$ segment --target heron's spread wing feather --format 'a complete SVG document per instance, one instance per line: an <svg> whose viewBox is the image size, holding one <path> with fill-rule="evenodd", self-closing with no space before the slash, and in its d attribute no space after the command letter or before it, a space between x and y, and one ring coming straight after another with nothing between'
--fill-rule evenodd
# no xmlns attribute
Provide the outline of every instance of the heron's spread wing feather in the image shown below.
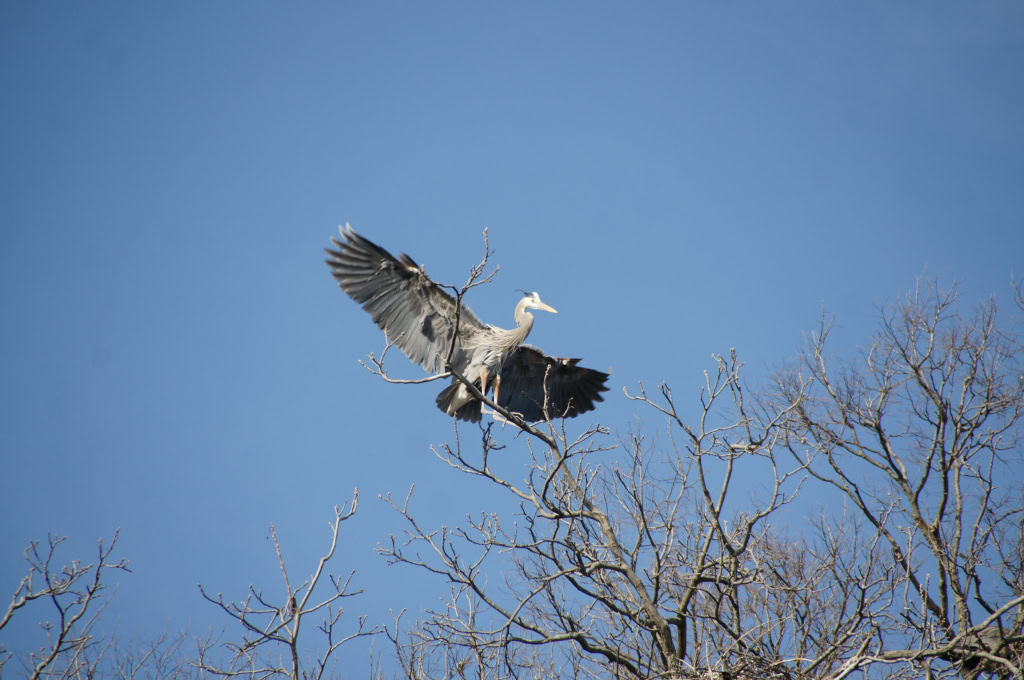
<svg viewBox="0 0 1024 680"><path fill-rule="evenodd" d="M325 249L330 258L326 261L343 291L369 312L376 323L409 359L435 374L445 370L445 361L455 320L456 300L432 282L414 260L403 253L398 260L387 251L361 236L346 225L339 230L343 239L331 238L337 249ZM483 325L468 307L462 306L459 313L459 337L451 360L458 371L465 368L464 338L482 329Z"/></svg>
<svg viewBox="0 0 1024 680"><path fill-rule="evenodd" d="M548 414L552 419L576 416L594 409L596 402L604 401L601 393L608 390L604 383L610 375L599 371L578 366L579 359L564 359L548 356L538 349L528 345L522 345L505 360L502 369L498 403L510 411L521 413L526 421L544 420L545 388L545 377Z"/></svg>

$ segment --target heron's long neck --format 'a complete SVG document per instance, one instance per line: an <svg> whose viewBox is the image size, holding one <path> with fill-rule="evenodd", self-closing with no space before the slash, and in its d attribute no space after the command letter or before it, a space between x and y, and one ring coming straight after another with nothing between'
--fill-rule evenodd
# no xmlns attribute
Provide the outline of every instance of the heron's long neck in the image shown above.
<svg viewBox="0 0 1024 680"><path fill-rule="evenodd" d="M531 331L534 320L533 315L524 309L516 311L515 318L517 323L516 336L518 340L517 344L521 344L527 337Z"/></svg>

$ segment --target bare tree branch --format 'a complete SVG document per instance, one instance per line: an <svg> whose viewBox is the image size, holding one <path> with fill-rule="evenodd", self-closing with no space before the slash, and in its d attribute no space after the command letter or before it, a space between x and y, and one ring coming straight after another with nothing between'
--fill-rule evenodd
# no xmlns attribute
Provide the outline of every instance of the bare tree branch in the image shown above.
<svg viewBox="0 0 1024 680"><path fill-rule="evenodd" d="M355 632L341 635L339 623L344 612L340 601L363 592L349 590L353 573L342 579L326 573L330 589L325 597L314 599L314 593L323 580L326 565L333 557L337 547L341 525L355 514L358 504L358 488L349 505L335 508L335 520L330 524L331 536L329 548L320 559L312 577L293 587L275 527L271 525L270 530L284 585L283 599L277 600L264 596L262 591L250 586L247 598L240 602L225 600L222 594L211 595L199 584L200 595L219 608L240 625L243 631L241 641L208 638L199 642L195 668L219 677L255 676L268 678L282 676L294 679L333 677L336 660L336 653L341 646L354 639L379 633L381 628L367 624L367 616L358 617ZM317 628L321 634L323 647L318 647L307 655L300 643L301 624L315 614L321 618ZM282 647L285 651L285 657L275 656Z"/></svg>
<svg viewBox="0 0 1024 680"><path fill-rule="evenodd" d="M23 553L29 566L28 573L21 581L0 621L0 631L9 624L16 612L35 600L49 601L54 619L39 623L46 636L46 645L29 655L27 675L33 679L43 677L73 677L88 673L102 655L103 641L94 631L97 618L109 601L100 595L108 587L104 580L109 569L130 572L127 560L111 561L119 536L116 530L109 546L104 546L103 540L99 540L97 561L85 564L75 560L58 568L56 561L58 548L67 538L50 534L45 546L34 540ZM0 671L12 657L0 647Z"/></svg>

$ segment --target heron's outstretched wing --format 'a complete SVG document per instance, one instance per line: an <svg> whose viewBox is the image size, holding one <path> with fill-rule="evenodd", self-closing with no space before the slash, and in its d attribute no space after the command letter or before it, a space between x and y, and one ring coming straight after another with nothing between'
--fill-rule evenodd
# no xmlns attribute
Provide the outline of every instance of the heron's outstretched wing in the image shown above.
<svg viewBox="0 0 1024 680"><path fill-rule="evenodd" d="M330 257L326 261L343 291L370 313L374 321L409 359L435 374L444 371L451 336L455 321L456 303L454 298L439 288L408 255L403 253L398 260L388 252L355 232L347 224L339 229L342 239L331 237L336 249L324 249ZM453 365L459 370L464 370L466 361L462 340L484 327L468 307L462 305L459 315L459 338L452 356Z"/></svg>
<svg viewBox="0 0 1024 680"><path fill-rule="evenodd" d="M599 371L578 366L579 359L565 359L547 356L540 350L528 345L522 345L505 360L502 369L498 403L510 411L521 413L526 421L544 420L545 388L545 377L548 414L551 418L572 417L593 410L596 402L604 401L601 393L608 390L604 383L610 375Z"/></svg>

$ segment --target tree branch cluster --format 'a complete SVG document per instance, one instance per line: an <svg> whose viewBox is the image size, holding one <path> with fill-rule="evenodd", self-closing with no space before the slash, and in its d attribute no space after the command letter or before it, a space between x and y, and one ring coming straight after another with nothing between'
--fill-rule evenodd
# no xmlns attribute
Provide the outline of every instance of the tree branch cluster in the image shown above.
<svg viewBox="0 0 1024 680"><path fill-rule="evenodd" d="M417 520L412 487L403 499L383 498L404 527L378 547L388 563L428 571L447 584L441 603L410 622L406 611L394 613L386 626L373 626L365 615L344 627L342 601L361 592L325 569L338 548L340 526L356 512L358 496L334 514L328 547L309 579L294 583L273 525L270 530L284 585L274 597L251 585L241 602L199 588L203 597L226 614L242 634L198 639L190 665L175 667L182 677L333 677L339 672L338 651L347 641L383 632L391 643L401 678L661 678L709 680L887 678L1024 678L1024 346L1019 328L1007 322L992 299L962 314L954 290L922 284L882 312L879 330L858 358L839 359L830 354L831 323L824 319L794 360L757 391L747 387L736 351L714 356L696 394L680 400L668 385L624 391L626 398L667 424L657 441L638 428L616 434L597 424L578 431L556 418L531 425L477 393L499 418L486 426L455 428L454 441L433 450L449 471L490 484L515 510L486 509L456 526L428 527ZM18 610L35 600L49 600L56 622L44 624L47 642L26 664L32 676L88 677L109 646L92 633L105 571L128 569L110 558L117 535L95 563L56 567L53 556L62 538L25 551L30 568L0 623L1 630ZM133 654L115 650L117 667L139 670L177 655L186 639L166 636ZM485 281L486 255L461 288L451 287L460 303L468 289ZM389 382L383 353L370 370ZM1024 312L1024 295L1014 287L1014 303ZM371 663L373 677L384 677L383 667Z"/></svg>

